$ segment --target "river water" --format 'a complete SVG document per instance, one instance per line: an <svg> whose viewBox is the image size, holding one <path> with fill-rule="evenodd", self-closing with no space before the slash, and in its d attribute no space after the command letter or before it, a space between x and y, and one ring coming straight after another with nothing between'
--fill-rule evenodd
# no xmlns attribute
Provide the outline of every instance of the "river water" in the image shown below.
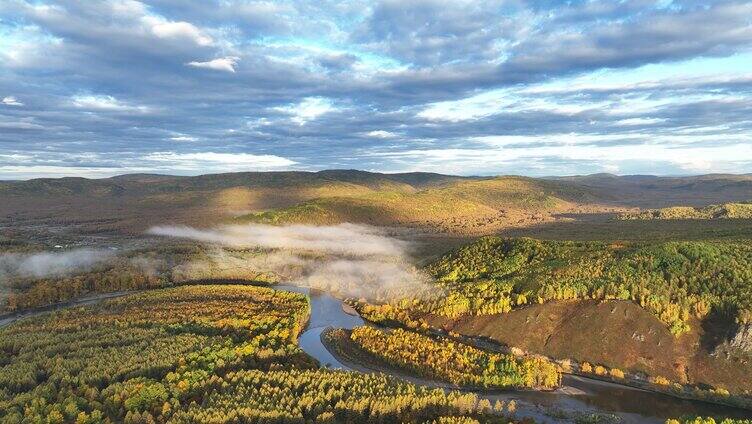
<svg viewBox="0 0 752 424"><path fill-rule="evenodd" d="M752 417L752 412L748 411L704 402L684 400L670 396L606 382L566 374L563 378L563 388L552 392L526 391L489 391L477 392L480 397L489 399L493 402L497 399L507 401L514 399L518 404L518 418L529 416L538 421L556 423L568 420L545 415L554 411L559 411L570 416L574 414L601 413L612 414L621 418L623 423L663 423L668 418L686 416L706 416L744 418ZM351 329L365 323L360 317L346 313L341 301L324 292L293 286L281 285L274 288L308 294L311 300L311 316L307 329L300 335L299 344L304 351L318 360L321 364L332 368L348 370L369 371L361 367L343 364L332 355L321 340L321 334L327 327ZM422 379L401 375L396 376L417 384L441 387L445 385Z"/></svg>
<svg viewBox="0 0 752 424"><path fill-rule="evenodd" d="M480 398L487 398L493 402L498 399L507 402L514 399L518 404L517 418L530 417L541 423L571 422L569 419L551 417L552 411L559 411L566 415L589 413L607 413L620 417L624 423L663 423L667 418L685 416L703 416L751 418L752 412L698 401L688 401L665 395L577 376L566 375L563 379L563 388L552 392L524 391L488 391L476 392ZM346 313L340 300L324 292L295 286L278 285L273 288L307 294L311 300L311 316L307 327L298 340L300 347L324 366L341 370L373 371L356 365L347 366L332 355L321 340L321 333L329 327L350 329L366 323L358 316ZM127 294L121 292L93 296L40 310L0 317L0 328L15 321L65 307L95 303ZM447 387L443 384L402 374L394 374L399 378L421 385L436 387Z"/></svg>

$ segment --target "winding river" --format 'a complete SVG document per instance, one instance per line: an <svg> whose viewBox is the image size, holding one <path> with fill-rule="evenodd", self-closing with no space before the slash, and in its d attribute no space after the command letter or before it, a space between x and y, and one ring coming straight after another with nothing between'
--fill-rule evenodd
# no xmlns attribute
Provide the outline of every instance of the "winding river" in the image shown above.
<svg viewBox="0 0 752 424"><path fill-rule="evenodd" d="M690 401L626 386L565 374L562 388L551 392L527 391L503 391L493 390L478 392L479 397L491 399L492 403L499 399L507 402L514 399L517 403L517 417L533 417L537 422L556 423L562 422L563 418L553 418L550 414L562 413L571 417L576 414L599 413L612 414L621 418L623 423L664 423L667 418L686 416L717 416L741 418L752 417L752 412L740 409L698 401ZM325 292L293 286L281 285L274 288L307 294L311 299L311 316L307 329L299 338L299 344L304 351L319 360L321 364L331 368L369 372L374 371L357 364L344 364L334 357L321 340L321 333L329 327L350 329L365 323L360 317L346 313L341 301ZM417 384L435 387L447 387L442 383L404 375L395 376Z"/></svg>
<svg viewBox="0 0 752 424"><path fill-rule="evenodd" d="M621 418L623 423L663 423L667 418L685 416L717 416L741 418L752 417L752 412L698 401L690 401L616 384L566 374L563 379L563 387L553 392L525 391L505 391L493 390L478 392L479 397L491 400L517 401L517 418L532 417L538 422L547 423L572 422L563 417L571 417L577 414L600 413L612 414ZM341 301L325 292L290 285L278 285L273 288L307 294L311 299L311 316L307 327L298 340L300 347L324 366L337 369L370 372L376 371L357 364L346 364L338 360L327 348L321 340L321 333L329 327L351 329L365 323L359 316L346 313ZM91 304L127 294L122 292L93 296L42 309L11 315L0 316L0 328L20 319L31 317L66 307ZM419 385L446 388L446 384L380 369L398 377Z"/></svg>

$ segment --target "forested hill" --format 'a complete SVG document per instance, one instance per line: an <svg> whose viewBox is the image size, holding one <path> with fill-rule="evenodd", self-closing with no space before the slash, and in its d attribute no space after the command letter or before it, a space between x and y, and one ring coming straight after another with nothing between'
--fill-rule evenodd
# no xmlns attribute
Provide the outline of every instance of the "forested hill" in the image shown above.
<svg viewBox="0 0 752 424"><path fill-rule="evenodd" d="M314 199L289 207L261 213L253 213L241 217L241 221L269 223L298 223L329 224L343 222L356 222L377 225L401 225L428 228L438 228L450 231L471 230L475 228L498 228L498 226L538 222L551 219L551 214L573 211L580 207L601 202L599 194L571 183L522 177L496 177L491 178L463 180L417 191L380 190L353 196L335 196Z"/></svg>
<svg viewBox="0 0 752 424"><path fill-rule="evenodd" d="M250 189L281 188L294 189L329 185L348 184L363 186L370 189L397 188L409 190L423 190L456 183L494 179L499 177L465 177L419 172L389 174L352 170L325 170L316 172L294 171L268 172L245 172L182 176L151 174L130 174L100 179L93 179L74 177L33 179L21 181L0 181L0 194L14 196L60 196L71 195L104 196L143 195L224 189L236 187L245 187ZM635 176L619 176L608 174L591 174L593 175L528 179L542 185L558 182L592 193L600 200L626 205L641 204L682 204L702 206L715 202L744 201L752 192L752 174L739 175L719 174L679 177Z"/></svg>
<svg viewBox="0 0 752 424"><path fill-rule="evenodd" d="M741 203L727 203L719 205L710 205L702 208L698 208L683 206L679 206L621 214L618 219L625 220L640 220L671 219L675 220L680 219L692 219L696 220L701 219L752 219L752 202L745 202Z"/></svg>
<svg viewBox="0 0 752 424"><path fill-rule="evenodd" d="M553 300L574 299L620 299L633 301L654 314L677 335L687 331L690 316L702 318L715 309L740 323L752 323L752 248L746 243L722 242L672 242L649 244L610 244L598 242L569 242L487 237L448 254L428 267L429 272L444 286L450 289L450 295L433 306L436 312L450 316L507 312L516 306Z"/></svg>
<svg viewBox="0 0 752 424"><path fill-rule="evenodd" d="M333 184L354 184L376 189L386 186L400 185L404 188L420 189L461 180L465 178L432 173L409 173L385 174L354 170L327 170L316 172L291 171L287 172L248 172L213 174L194 176L176 176L153 174L128 174L109 178L93 179L73 177L57 178L43 178L24 181L0 181L0 193L18 196L51 195L88 195L93 196L116 195L141 195L203 190L213 190L237 187L260 188L293 188L312 187Z"/></svg>
<svg viewBox="0 0 752 424"><path fill-rule="evenodd" d="M752 193L752 174L712 174L695 176L663 177L644 175L634 175L620 176L609 174L593 174L592 175L561 177L552 178L553 180L570 182L603 194L610 194L615 197L620 204L648 208L660 208L669 206L682 205L701 207L711 204L723 203L749 200Z"/></svg>
<svg viewBox="0 0 752 424"><path fill-rule="evenodd" d="M678 205L704 205L751 200L752 176L719 175L677 178L597 175L581 177L533 178L512 176L490 177L463 177L429 173L407 173L389 174L350 170L328 170L316 172L256 172L213 174L189 177L146 174L134 174L102 179L68 178L0 182L0 225L4 222L16 226L77 226L86 233L117 232L140 233L152 225L171 223L206 226L219 224L238 217L240 222L293 223L317 224L351 222L390 226L407 226L452 233L490 234L505 228L535 225L556 220L562 214L581 214L624 212L635 206L654 208Z"/></svg>
<svg viewBox="0 0 752 424"><path fill-rule="evenodd" d="M333 170L317 172L258 172L215 174L189 177L143 174L126 175L102 179L68 178L0 182L0 225L4 221L19 226L78 225L88 233L111 232L141 233L150 226L168 222L190 225L214 225L224 222L230 217L248 213L288 207L314 199L337 197L363 196L375 192L411 193L465 180L466 178L426 173L383 174L352 170Z"/></svg>

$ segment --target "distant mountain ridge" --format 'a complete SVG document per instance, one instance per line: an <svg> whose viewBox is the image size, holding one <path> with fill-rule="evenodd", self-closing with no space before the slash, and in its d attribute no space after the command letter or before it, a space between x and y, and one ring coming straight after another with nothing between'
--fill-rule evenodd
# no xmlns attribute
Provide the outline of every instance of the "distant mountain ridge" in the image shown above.
<svg viewBox="0 0 752 424"><path fill-rule="evenodd" d="M296 171L262 172L249 172L210 174L195 176L176 176L156 174L129 174L99 179L91 179L80 177L43 178L20 181L0 181L0 193L16 195L35 194L80 195L110 195L161 193L191 189L218 189L239 186L263 188L311 186L335 182L359 184L372 188L376 188L384 184L405 184L420 189L470 178L422 172L385 174L354 170L326 170L316 172Z"/></svg>
<svg viewBox="0 0 752 424"><path fill-rule="evenodd" d="M466 177L420 172L390 174L353 170L325 170L319 171L242 172L193 176L174 176L154 174L130 174L101 179L69 177L0 182L0 222L10 226L27 225L88 225L91 232L116 231L141 232L150 225L169 223L206 226L224 222L312 223L325 224L352 222L388 226L409 226L446 232L489 233L511 226L527 226L558 219L560 214L583 214L625 212L637 207L654 209L680 205L698 207L752 199L752 175L705 175L690 177L620 176L606 174L549 178L537 178L513 176L485 177Z"/></svg>

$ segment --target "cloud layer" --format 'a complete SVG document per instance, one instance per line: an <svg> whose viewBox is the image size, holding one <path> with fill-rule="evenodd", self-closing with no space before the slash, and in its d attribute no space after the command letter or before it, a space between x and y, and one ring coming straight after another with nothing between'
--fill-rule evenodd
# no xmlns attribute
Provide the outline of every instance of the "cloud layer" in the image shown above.
<svg viewBox="0 0 752 424"><path fill-rule="evenodd" d="M297 2L133 0L107 0L99 2L9 0L0 7L0 178L71 175L102 176L129 172L198 173L246 170L353 168L386 171L424 170L473 174L507 173L541 175L593 172L645 173L752 172L752 70L752 4L746 1L645 0L548 2L516 0Z"/></svg>
<svg viewBox="0 0 752 424"><path fill-rule="evenodd" d="M0 254L0 284L6 284L11 280L17 278L43 278L64 276L76 272L86 271L114 256L111 252L103 250L85 249L76 249L62 252L18 253L6 253Z"/></svg>
<svg viewBox="0 0 752 424"><path fill-rule="evenodd" d="M206 278L210 276L229 278L245 278L249 276L263 274L276 276L284 282L329 291L345 297L364 297L381 300L392 299L408 294L415 296L433 293L425 275L410 264L407 253L410 247L406 242L390 238L377 228L359 225L343 224L332 226L309 226L305 225L273 226L250 224L246 225L225 226L207 230L188 227L153 227L149 234L196 240L212 246L207 257L183 264L173 271L173 277L179 280L184 279Z"/></svg>

